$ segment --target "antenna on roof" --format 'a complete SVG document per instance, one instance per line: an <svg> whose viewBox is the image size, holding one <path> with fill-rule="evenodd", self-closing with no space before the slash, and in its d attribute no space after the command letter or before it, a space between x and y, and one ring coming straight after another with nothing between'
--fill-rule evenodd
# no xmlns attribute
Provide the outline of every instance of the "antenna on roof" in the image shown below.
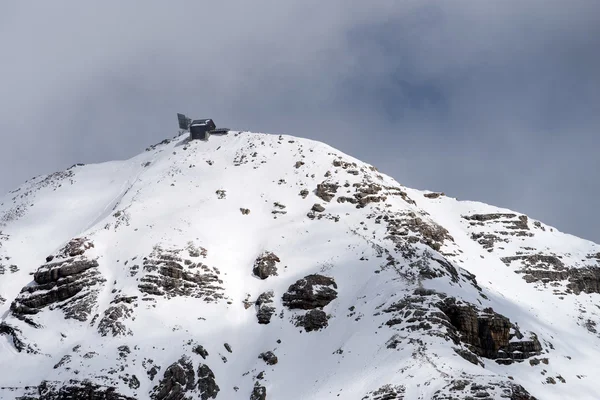
<svg viewBox="0 0 600 400"><path fill-rule="evenodd" d="M178 113L177 113L179 128L183 130L188 130L191 123L191 119L186 117L184 114Z"/></svg>

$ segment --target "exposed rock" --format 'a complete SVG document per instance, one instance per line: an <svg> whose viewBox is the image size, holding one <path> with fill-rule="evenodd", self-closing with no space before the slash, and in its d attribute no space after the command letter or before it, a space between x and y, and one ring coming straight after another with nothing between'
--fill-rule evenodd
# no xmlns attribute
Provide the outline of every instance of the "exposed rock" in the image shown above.
<svg viewBox="0 0 600 400"><path fill-rule="evenodd" d="M352 168L352 167L356 168L357 166L358 165L354 162L351 163L349 162L344 161L340 159L337 159L333 161L333 166L338 167L340 167L344 169Z"/></svg>
<svg viewBox="0 0 600 400"><path fill-rule="evenodd" d="M257 316L259 324L266 324L270 323L270 320L275 311L275 307L272 306L274 294L272 290L261 294L257 299L255 303L257 310Z"/></svg>
<svg viewBox="0 0 600 400"><path fill-rule="evenodd" d="M112 336L125 335L131 335L132 333L130 329L128 329L122 321L131 317L133 310L127 305L122 303L110 307L105 310L103 318L100 321L98 325L98 331L101 336L106 336L110 333Z"/></svg>
<svg viewBox="0 0 600 400"><path fill-rule="evenodd" d="M426 193L425 192L424 197L431 199L436 199L442 196L446 196L445 195L444 193L430 192L432 193Z"/></svg>
<svg viewBox="0 0 600 400"><path fill-rule="evenodd" d="M98 269L98 262L87 258L82 254L88 249L93 247L93 243L84 238L81 239L74 239L61 249L53 260L60 259L60 261L43 264L34 274L34 284L25 286L11 305L11 310L15 316L21 319L26 319L25 315L31 315L36 314L46 307L63 309L66 318L71 318L86 322L95 304L99 289L97 285L105 282Z"/></svg>
<svg viewBox="0 0 600 400"><path fill-rule="evenodd" d="M44 265L37 270L34 274L34 281L40 285L58 281L59 279L69 277L69 276L79 274L89 269L98 267L98 263L96 260L78 259L73 258L66 260Z"/></svg>
<svg viewBox="0 0 600 400"><path fill-rule="evenodd" d="M395 385L387 384L376 390L368 393L360 400L403 400L406 388L401 385Z"/></svg>
<svg viewBox="0 0 600 400"><path fill-rule="evenodd" d="M249 215L250 213L250 209L244 208L240 208L240 210L243 216L244 215Z"/></svg>
<svg viewBox="0 0 600 400"><path fill-rule="evenodd" d="M309 192L307 189L302 189L304 190L301 190L299 194L302 198L306 198L308 196Z"/></svg>
<svg viewBox="0 0 600 400"><path fill-rule="evenodd" d="M201 298L208 302L216 302L224 298L222 283L218 276L219 272L216 268L211 268L201 263L185 262L180 254L184 250L166 250L156 245L154 251L144 259L143 266L144 275L139 281L138 287L141 292L156 296L163 296L169 298L177 296L185 296Z"/></svg>
<svg viewBox="0 0 600 400"><path fill-rule="evenodd" d="M306 332L316 331L328 327L328 319L327 314L323 311L318 309L314 309L308 311L304 316L300 317L296 323L296 326L301 326L305 328Z"/></svg>
<svg viewBox="0 0 600 400"><path fill-rule="evenodd" d="M337 297L337 285L332 278L317 274L313 274L305 277L292 284L282 298L283 304L291 309L301 309L308 310L323 307L327 305Z"/></svg>
<svg viewBox="0 0 600 400"><path fill-rule="evenodd" d="M232 353L232 351L231 347L228 343L224 343L224 346L226 350L230 353Z"/></svg>
<svg viewBox="0 0 600 400"><path fill-rule="evenodd" d="M436 251L440 251L441 247L447 242L454 242L453 238L445 228L430 220L426 220L411 211L405 211L396 213L376 214L369 215L376 218L377 223L386 222L388 235L385 239L392 240L396 245L397 249L402 251L402 248L409 244L420 242L428 246Z"/></svg>
<svg viewBox="0 0 600 400"><path fill-rule="evenodd" d="M410 332L415 330L424 331L433 336L445 337L457 344L465 344L465 348L454 348L458 355L475 364L479 364L477 356L492 359L502 364L507 364L541 354L542 347L535 334L530 333L527 339L510 320L504 316L494 312L491 308L480 310L473 305L432 291L417 291L414 295L405 297L382 311L395 315L385 325ZM392 342L388 343L388 347L395 348L399 345Z"/></svg>
<svg viewBox="0 0 600 400"><path fill-rule="evenodd" d="M501 258L508 267L514 262L519 261L523 267L515 272L523 274L523 279L529 283L536 283L564 282L569 292L577 294L583 293L600 293L600 267L590 266L579 268L568 268L559 257L553 255L535 254L531 255L521 255Z"/></svg>
<svg viewBox="0 0 600 400"><path fill-rule="evenodd" d="M456 344L460 341L469 345L469 349L474 353L484 358L507 360L500 363L509 363L513 360L522 360L541 353L542 348L536 336L532 335L529 340L524 340L523 336L508 318L495 312L491 309L485 309L481 313L472 305L459 303L453 298L448 298L438 304L444 314L449 318L450 322L457 332L458 336L453 338ZM449 335L454 336L451 330Z"/></svg>
<svg viewBox="0 0 600 400"><path fill-rule="evenodd" d="M276 264L280 262L280 259L273 253L268 251L263 253L255 260L253 268L253 274L261 279L266 279L270 276L274 276L278 275L277 270Z"/></svg>
<svg viewBox="0 0 600 400"><path fill-rule="evenodd" d="M140 386L140 382L136 375L132 375L131 379L129 379L128 386L134 390L139 388Z"/></svg>
<svg viewBox="0 0 600 400"><path fill-rule="evenodd" d="M471 238L479 243L485 249L490 250L494 248L495 244L499 242L504 242L506 243L510 240L504 239L496 235L488 233L472 233Z"/></svg>
<svg viewBox="0 0 600 400"><path fill-rule="evenodd" d="M253 390L250 396L250 400L266 400L266 388L263 386L257 384L257 385L253 387Z"/></svg>
<svg viewBox="0 0 600 400"><path fill-rule="evenodd" d="M53 366L53 369L57 369L71 362L72 356L70 355L65 355L60 359L58 363Z"/></svg>
<svg viewBox="0 0 600 400"><path fill-rule="evenodd" d="M179 400L185 398L185 393L194 390L195 386L195 376L192 363L190 359L184 356L178 361L172 364L166 369L163 377L157 386L155 386L151 394L151 400Z"/></svg>
<svg viewBox="0 0 600 400"><path fill-rule="evenodd" d="M193 350L193 352L199 355L204 359L206 359L206 358L209 354L205 348L201 345L197 345Z"/></svg>
<svg viewBox="0 0 600 400"><path fill-rule="evenodd" d="M325 208L321 205L317 203L316 203L312 206L311 210L315 212L321 212L325 211Z"/></svg>
<svg viewBox="0 0 600 400"><path fill-rule="evenodd" d="M214 373L207 365L201 364L198 369L197 373L198 377L198 389L200 393L200 397L202 400L215 399L219 393L220 389L216 382Z"/></svg>
<svg viewBox="0 0 600 400"><path fill-rule="evenodd" d="M37 354L38 352L35 345L31 345L27 344L25 340L22 336L21 330L8 324L5 322L0 322L0 335L5 335L11 338L13 344L15 348L18 352L23 352Z"/></svg>
<svg viewBox="0 0 600 400"><path fill-rule="evenodd" d="M322 184L318 184L315 192L316 196L327 202L331 201L335 195L339 187L340 186L334 183L320 183Z"/></svg>
<svg viewBox="0 0 600 400"><path fill-rule="evenodd" d="M65 382L58 382L44 381L36 388L25 396L20 398L20 400L112 400L136 400L135 398L129 397L118 393L116 387L104 386L87 381L80 381L71 379Z"/></svg>
<svg viewBox="0 0 600 400"><path fill-rule="evenodd" d="M227 191L219 189L221 190L217 190L216 193L218 199L225 199L226 197L226 192Z"/></svg>
<svg viewBox="0 0 600 400"><path fill-rule="evenodd" d="M277 356L271 351L267 351L267 352L262 353L258 356L264 361L269 365L273 365L277 364L278 360Z"/></svg>
<svg viewBox="0 0 600 400"><path fill-rule="evenodd" d="M297 161L294 165L295 168L299 168L305 164L303 161Z"/></svg>
<svg viewBox="0 0 600 400"><path fill-rule="evenodd" d="M453 380L444 388L435 392L431 400L454 400L463 399L467 400L484 399L493 399L522 400L537 400L531 395L520 385L515 384L509 381L495 380L490 379L481 384L481 378L475 379L467 379Z"/></svg>

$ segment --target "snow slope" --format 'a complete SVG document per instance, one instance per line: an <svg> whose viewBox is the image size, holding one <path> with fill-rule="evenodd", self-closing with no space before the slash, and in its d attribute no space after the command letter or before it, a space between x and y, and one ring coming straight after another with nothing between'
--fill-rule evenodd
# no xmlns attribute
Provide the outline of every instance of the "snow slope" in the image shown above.
<svg viewBox="0 0 600 400"><path fill-rule="evenodd" d="M92 398L189 399L416 399L483 398L596 399L599 350L600 247L512 211L404 187L375 168L319 142L287 136L234 132L202 142L176 137L153 146L131 160L72 167L66 171L32 179L0 200L0 359L5 368L0 376L0 399L31 399Z"/></svg>

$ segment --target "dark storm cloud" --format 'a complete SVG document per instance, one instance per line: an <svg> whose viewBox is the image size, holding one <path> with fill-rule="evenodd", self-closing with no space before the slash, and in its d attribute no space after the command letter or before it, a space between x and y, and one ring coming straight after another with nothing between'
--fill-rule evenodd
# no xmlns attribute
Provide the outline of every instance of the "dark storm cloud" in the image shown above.
<svg viewBox="0 0 600 400"><path fill-rule="evenodd" d="M594 198L600 194L597 178L600 116L600 3L593 1L553 1L351 2L338 0L325 2L229 2L225 4L191 1L103 2L98 6L72 1L0 4L0 129L2 133L0 191L8 190L31 176L67 167L76 162L96 162L129 157L176 132L174 113L182 111L197 117L211 116L221 125L247 130L291 134L320 140L373 164L408 186L442 191L459 198L478 200L522 211L564 230L600 242Z"/></svg>

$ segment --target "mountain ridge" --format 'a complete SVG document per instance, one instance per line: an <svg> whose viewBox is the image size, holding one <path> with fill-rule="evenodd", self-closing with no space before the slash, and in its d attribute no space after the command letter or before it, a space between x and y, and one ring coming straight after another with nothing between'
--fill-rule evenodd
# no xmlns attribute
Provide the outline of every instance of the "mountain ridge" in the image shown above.
<svg viewBox="0 0 600 400"><path fill-rule="evenodd" d="M597 325L600 315L595 304L600 287L600 246L566 234L520 213L475 202L458 201L440 193L408 189L370 165L319 142L289 136L236 132L204 142L178 136L147 148L145 152L128 160L73 167L50 175L34 178L0 200L0 261L1 357L16 367L0 379L0 398L55 399L92 394L98 398L254 398L445 399L454 398L592 398L597 386L591 380L598 347Z"/></svg>

